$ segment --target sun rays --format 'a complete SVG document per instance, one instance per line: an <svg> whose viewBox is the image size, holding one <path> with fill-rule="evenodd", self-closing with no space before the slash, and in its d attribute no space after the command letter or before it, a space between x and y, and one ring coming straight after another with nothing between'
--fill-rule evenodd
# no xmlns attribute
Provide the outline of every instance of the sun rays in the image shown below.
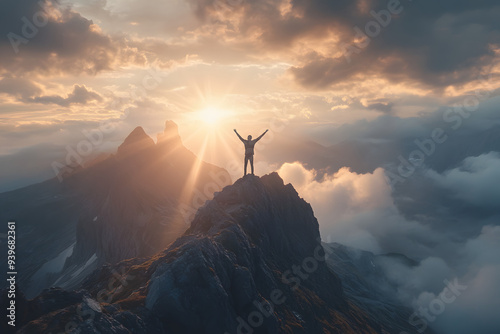
<svg viewBox="0 0 500 334"><path fill-rule="evenodd" d="M185 203L200 198L194 195L206 192L200 182L200 178L203 170L207 167L206 163L217 165L229 171L233 166L242 164L242 159L238 152L241 144L234 135L233 128L243 120L248 112L241 109L241 105L236 102L235 96L232 92L234 85L229 83L222 87L213 85L213 81L209 78L205 80L201 79L184 89L172 91L166 96L174 106L180 117L176 119L179 123L179 127L183 143L197 158L193 166L190 166L189 175L182 189L180 203ZM190 209L197 209L197 206L204 203L192 204ZM201 185L202 189L198 189Z"/></svg>

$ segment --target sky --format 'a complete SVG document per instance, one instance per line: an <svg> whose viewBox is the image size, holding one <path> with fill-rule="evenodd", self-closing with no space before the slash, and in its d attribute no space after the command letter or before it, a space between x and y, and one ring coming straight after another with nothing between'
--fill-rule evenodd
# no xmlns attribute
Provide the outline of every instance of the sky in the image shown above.
<svg viewBox="0 0 500 334"><path fill-rule="evenodd" d="M386 1L352 0L152 0L146 2L135 0L3 0L0 5L0 191L7 191L55 177L54 162L65 163L70 152L81 150L82 164L103 153L113 153L123 140L138 125L155 139L167 119L177 122L184 144L202 159L228 169L234 180L242 175L242 146L232 131L236 129L244 136L270 130L256 147L256 173L263 174L276 170L314 207L324 241L335 241L377 253L399 252L423 262L417 273L407 267L396 280L403 300L415 308L430 302L444 289L443 279L459 278L471 288L432 324L446 334L471 333L470 326L488 334L500 325L491 310L499 309L500 262L490 254L499 253L500 155L500 4L494 0ZM471 315L466 323L459 320L462 313Z"/></svg>

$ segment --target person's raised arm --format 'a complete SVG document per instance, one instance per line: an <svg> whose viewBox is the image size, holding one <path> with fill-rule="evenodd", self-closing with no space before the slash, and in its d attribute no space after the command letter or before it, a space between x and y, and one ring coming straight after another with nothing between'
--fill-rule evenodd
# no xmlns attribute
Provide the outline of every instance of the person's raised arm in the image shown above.
<svg viewBox="0 0 500 334"><path fill-rule="evenodd" d="M265 132L255 139L256 142L260 140L268 131L268 128Z"/></svg>
<svg viewBox="0 0 500 334"><path fill-rule="evenodd" d="M239 134L236 130L235 128L234 131L238 137L243 143L244 141L244 140Z"/></svg>

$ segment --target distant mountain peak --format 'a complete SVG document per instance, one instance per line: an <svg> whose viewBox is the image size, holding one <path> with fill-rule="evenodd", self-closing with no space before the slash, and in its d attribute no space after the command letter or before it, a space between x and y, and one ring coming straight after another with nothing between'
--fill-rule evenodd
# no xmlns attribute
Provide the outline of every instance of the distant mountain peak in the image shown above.
<svg viewBox="0 0 500 334"><path fill-rule="evenodd" d="M124 142L124 143L132 141L142 140L147 138L151 139L146 133L142 127L141 126L137 126L126 138Z"/></svg>
<svg viewBox="0 0 500 334"><path fill-rule="evenodd" d="M148 136L142 127L138 126L127 136L122 144L118 147L117 154L120 155L127 155L149 147L153 147L155 144L152 138Z"/></svg>
<svg viewBox="0 0 500 334"><path fill-rule="evenodd" d="M169 145L175 146L180 145L182 144L180 135L179 134L178 127L176 123L170 120L165 121L165 125L163 133L159 133L157 136L159 146L160 145Z"/></svg>
<svg viewBox="0 0 500 334"><path fill-rule="evenodd" d="M173 121L172 120L169 120L165 121L164 133L175 133L177 136L178 134L178 128L177 124Z"/></svg>

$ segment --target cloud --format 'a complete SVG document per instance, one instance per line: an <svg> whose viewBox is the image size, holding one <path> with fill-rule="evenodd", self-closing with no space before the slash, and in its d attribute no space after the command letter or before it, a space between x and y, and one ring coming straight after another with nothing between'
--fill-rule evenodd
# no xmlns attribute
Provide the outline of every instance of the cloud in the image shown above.
<svg viewBox="0 0 500 334"><path fill-rule="evenodd" d="M378 100L379 101L375 100L376 101L370 101L364 106L368 109L375 110L385 113L390 113L392 110L394 104L391 102L382 101Z"/></svg>
<svg viewBox="0 0 500 334"><path fill-rule="evenodd" d="M453 195L462 200L479 207L483 207L498 208L500 204L500 153L496 152L492 152L475 157L469 157L465 159L459 167L446 171L442 175L432 171L429 173L429 177L436 181L439 185L450 191Z"/></svg>
<svg viewBox="0 0 500 334"><path fill-rule="evenodd" d="M475 79L480 72L498 57L496 50L500 43L500 27L497 18L500 13L500 7L495 0L487 0L472 2L447 0L436 3L397 1L329 1L317 0L281 1L275 0L237 1L191 0L196 14L202 19L219 25L224 24L228 35L236 34L241 38L253 41L255 51L267 54L271 51L278 52L288 59L294 59L289 71L296 82L309 89L326 89L341 86L348 82L352 84L382 78L388 83L403 83L409 86L443 89L448 86L458 86ZM396 3L397 13L390 19L379 18L381 11L387 12L388 3ZM366 35L367 26L378 26L380 32L368 39L352 28L356 27ZM356 49L346 61L346 44ZM463 42L464 38L469 41L466 46Z"/></svg>
<svg viewBox="0 0 500 334"><path fill-rule="evenodd" d="M84 73L93 74L110 69L121 63L135 63L142 64L146 61L136 50L128 46L126 39L117 37L113 38L103 33L98 26L70 8L48 0L44 1L30 0L13 1L9 0L0 2L0 56L2 60L0 67L0 72L25 75L29 73L42 74L51 74L66 73L79 74Z"/></svg>
<svg viewBox="0 0 500 334"><path fill-rule="evenodd" d="M197 27L199 24L192 13L188 3L184 1L175 1L153 0L149 1L147 7L141 1L133 0L97 1L79 0L72 1L74 8L84 16L89 17L98 22L101 27L105 30L112 33L124 32L130 35L139 35L159 38L176 36L191 28Z"/></svg>
<svg viewBox="0 0 500 334"><path fill-rule="evenodd" d="M461 259L462 270L458 282L463 287L461 292L451 304L446 305L444 312L437 317L433 326L440 333L460 334L477 333L495 333L500 325L500 320L497 315L500 308L500 258L496 255L500 254L500 226L484 226L480 235L470 239L466 242L462 252L463 256L457 254ZM444 293L444 289L435 293L422 293L416 301L418 306L429 307L429 301Z"/></svg>
<svg viewBox="0 0 500 334"><path fill-rule="evenodd" d="M92 101L101 101L104 99L97 93L89 90L83 85L75 85L72 93L68 94L66 98L56 95L46 96L41 96L26 98L25 97L24 102L32 103L49 104L56 104L64 107L68 107L72 104L79 104L84 105Z"/></svg>
<svg viewBox="0 0 500 334"><path fill-rule="evenodd" d="M496 255L500 254L500 226L494 226L488 225L483 227L480 235L467 241L465 245L465 250L469 257L469 261L480 267L500 264L500 258Z"/></svg>
<svg viewBox="0 0 500 334"><path fill-rule="evenodd" d="M441 292L443 288L443 280L453 277L454 273L444 259L434 256L429 256L421 261L415 266L409 266L396 258L386 257L378 258L377 263L384 272L389 282L397 287L397 298L407 305L416 309L420 306L428 306L428 302L427 298L431 295L435 298L434 292Z"/></svg>
<svg viewBox="0 0 500 334"><path fill-rule="evenodd" d="M443 229L426 221L409 220L401 215L393 203L393 194L386 183L383 169L376 169L373 173L359 174L344 168L332 175L327 174L318 180L316 170L307 169L300 163L282 164L278 172L286 182L291 182L303 198L310 203L318 219L323 240L330 242L335 241L353 247L379 253L397 252L419 261L414 265L395 256L377 257L377 265L385 274L386 280L381 286L390 298L397 298L406 305L413 308L419 317L439 334L494 333L500 324L497 313L500 303L500 226L489 225L483 220L474 223L483 227L479 234L470 233L465 239L457 238L456 231ZM475 173L469 176L475 181L479 179L487 180L490 167L497 170L498 155L494 153L466 159L463 165ZM442 293L449 299L448 281L461 286L453 301L444 303L441 299ZM469 183L462 185L457 181L459 190L466 191ZM421 310L430 310L431 318L426 319ZM454 173L447 172L439 176L446 179ZM471 195L478 194L478 190L471 189ZM419 324L414 331L421 329ZM456 181L449 179L451 185ZM442 309L436 307L442 304ZM490 189L496 188L493 184Z"/></svg>
<svg viewBox="0 0 500 334"><path fill-rule="evenodd" d="M292 183L302 197L311 204L320 224L320 229L323 240L330 242L335 241L353 247L378 253L385 252L398 252L414 254L424 257L432 254L431 245L437 242L437 238L429 237L429 229L415 221L408 221L399 213L393 202L391 194L391 189L385 178L384 170L380 168L376 169L373 173L359 174L352 172L347 168L342 168L333 175L326 174L318 181L316 170L308 170L300 163L284 163L278 171L286 183Z"/></svg>
<svg viewBox="0 0 500 334"><path fill-rule="evenodd" d="M27 99L31 97L42 93L42 89L36 84L31 81L31 80L23 78L18 78L7 76L0 79L0 93L4 93L13 96L17 97L19 99Z"/></svg>

